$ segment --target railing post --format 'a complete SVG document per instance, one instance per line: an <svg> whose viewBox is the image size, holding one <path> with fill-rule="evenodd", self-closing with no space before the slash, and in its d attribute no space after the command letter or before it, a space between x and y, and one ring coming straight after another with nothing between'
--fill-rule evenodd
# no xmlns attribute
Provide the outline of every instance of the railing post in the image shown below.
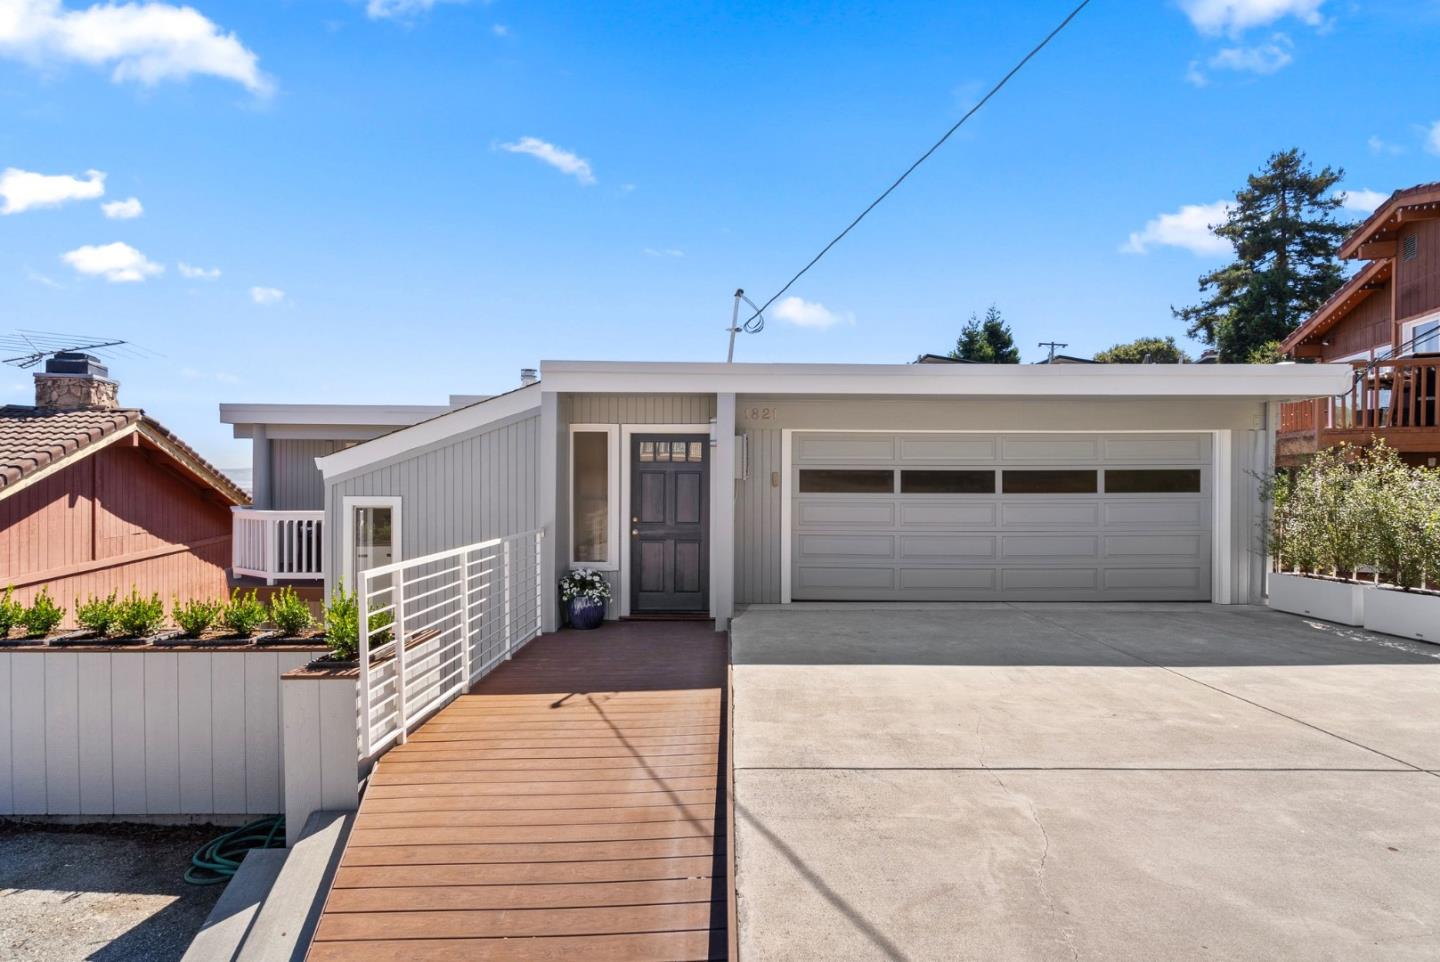
<svg viewBox="0 0 1440 962"><path fill-rule="evenodd" d="M373 752L372 739L370 665L370 651L368 627L369 602L368 597L368 580L365 573L361 572L357 578L357 584L350 588L356 593L358 610L358 642L360 666L360 675L359 680L360 690L362 743L364 756L367 760Z"/></svg>
<svg viewBox="0 0 1440 962"><path fill-rule="evenodd" d="M461 582L461 619L462 669L464 684L468 687L471 681L471 621L470 617L471 599L469 568L470 550L464 550L459 557L459 570Z"/></svg>
<svg viewBox="0 0 1440 962"><path fill-rule="evenodd" d="M275 582L275 570L278 565L278 558L277 525L274 519L267 519L263 522L264 526L265 560L264 565L266 584L272 586Z"/></svg>
<svg viewBox="0 0 1440 962"><path fill-rule="evenodd" d="M544 572L543 555L543 546L544 532L542 528L535 533L535 589L534 604L535 636L538 637L542 633L543 623L544 590L543 579Z"/></svg>
<svg viewBox="0 0 1440 962"><path fill-rule="evenodd" d="M398 733L397 744L405 744L408 739L408 722L406 653L404 639L404 568L390 573L392 600L392 641L395 651L397 686Z"/></svg>
<svg viewBox="0 0 1440 962"><path fill-rule="evenodd" d="M505 660L511 659L514 640L512 625L512 611L511 539L502 540L503 575L504 590L503 595L505 647Z"/></svg>

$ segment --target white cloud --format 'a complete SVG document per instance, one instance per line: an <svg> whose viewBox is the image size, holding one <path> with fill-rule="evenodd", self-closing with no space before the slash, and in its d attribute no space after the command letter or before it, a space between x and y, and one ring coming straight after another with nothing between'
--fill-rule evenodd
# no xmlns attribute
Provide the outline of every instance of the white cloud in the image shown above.
<svg viewBox="0 0 1440 962"><path fill-rule="evenodd" d="M1185 77L1186 81L1196 87L1202 88L1208 86L1210 80L1201 67L1200 61L1196 60L1192 60L1188 65Z"/></svg>
<svg viewBox="0 0 1440 962"><path fill-rule="evenodd" d="M11 167L0 173L0 197L4 202L0 209L0 214L12 214L35 208L54 207L69 201L96 199L104 194L105 173L95 170L87 171L84 179L66 175L46 175ZM0 20L0 35L3 35L3 20Z"/></svg>
<svg viewBox="0 0 1440 962"><path fill-rule="evenodd" d="M108 281L115 283L143 281L147 277L163 273L164 267L147 259L140 251L121 241L104 245L86 245L61 255L61 259L67 263L79 273L92 276L102 276Z"/></svg>
<svg viewBox="0 0 1440 962"><path fill-rule="evenodd" d="M443 0L367 0L366 9L367 16L372 19L402 19L419 15L433 8ZM444 2L465 2L465 0L444 0Z"/></svg>
<svg viewBox="0 0 1440 962"><path fill-rule="evenodd" d="M530 155L566 174L573 176L583 185L592 185L596 183L589 161L572 152L536 138L526 136L518 141L499 145L500 149L513 153Z"/></svg>
<svg viewBox="0 0 1440 962"><path fill-rule="evenodd" d="M120 200L104 203L100 206L106 218L124 220L137 218L143 214L143 207L138 198L132 197L125 200Z"/></svg>
<svg viewBox="0 0 1440 962"><path fill-rule="evenodd" d="M223 371L206 371L188 367L180 369L182 378L193 381L206 380L213 380L219 383L232 385L241 383L241 378L231 373Z"/></svg>
<svg viewBox="0 0 1440 962"><path fill-rule="evenodd" d="M777 303L770 311L772 316L782 321L801 327L820 329L825 329L840 323L854 323L853 314L832 311L819 302L808 302L797 296L789 296Z"/></svg>
<svg viewBox="0 0 1440 962"><path fill-rule="evenodd" d="M491 26L491 33L495 36L501 38L509 37L511 33L510 29L507 25L497 23Z"/></svg>
<svg viewBox="0 0 1440 962"><path fill-rule="evenodd" d="M1440 155L1440 120L1436 120L1429 128L1425 143L1426 150L1433 154Z"/></svg>
<svg viewBox="0 0 1440 962"><path fill-rule="evenodd" d="M208 281L218 279L221 275L220 268L205 268L194 266L182 261L177 263L177 270L184 278L196 280L204 280Z"/></svg>
<svg viewBox="0 0 1440 962"><path fill-rule="evenodd" d="M1273 74L1287 66L1293 61L1292 51L1293 43L1285 34L1275 34L1268 42L1251 46L1229 47L1222 49L1209 59L1208 64L1211 69L1253 73L1263 75Z"/></svg>
<svg viewBox="0 0 1440 962"><path fill-rule="evenodd" d="M1405 148L1403 146L1386 141L1378 136L1372 135L1367 140L1367 145L1370 151L1375 154L1386 154L1397 155L1405 152Z"/></svg>
<svg viewBox="0 0 1440 962"><path fill-rule="evenodd" d="M1382 192L1368 189L1337 191L1334 196L1340 199L1344 210L1367 216L1374 212L1390 195Z"/></svg>
<svg viewBox="0 0 1440 962"><path fill-rule="evenodd" d="M1231 205L1226 200L1207 204L1185 205L1175 212L1161 214L1149 221L1141 231L1131 233L1127 242L1120 247L1121 252L1143 254L1158 246L1179 247L1200 255L1224 254L1232 250L1230 242L1213 234L1209 226L1224 222Z"/></svg>
<svg viewBox="0 0 1440 962"><path fill-rule="evenodd" d="M269 306L281 302L286 296L284 291L276 288L255 286L250 288L250 295L253 302L259 305Z"/></svg>
<svg viewBox="0 0 1440 962"><path fill-rule="evenodd" d="M62 287L59 283L49 276L33 270L27 267L25 270L25 274L28 280L32 282L46 287L55 288Z"/></svg>
<svg viewBox="0 0 1440 962"><path fill-rule="evenodd" d="M245 47L234 33L222 33L219 27L192 7L158 2L98 3L82 9L69 9L59 0L0 0L0 54L42 67L65 62L77 62L98 67L111 67L111 80L153 86L167 80L183 80L199 74L235 81L255 93L269 93L272 83L258 68L258 55Z"/></svg>
<svg viewBox="0 0 1440 962"><path fill-rule="evenodd" d="M683 250L677 249L668 249L644 248L643 253L650 257L669 258L683 258L685 255Z"/></svg>
<svg viewBox="0 0 1440 962"><path fill-rule="evenodd" d="M1293 17L1310 26L1321 27L1325 22L1320 10L1326 0L1180 0L1180 5L1197 30L1208 35L1226 34L1237 35L1250 28L1267 25L1287 17Z"/></svg>

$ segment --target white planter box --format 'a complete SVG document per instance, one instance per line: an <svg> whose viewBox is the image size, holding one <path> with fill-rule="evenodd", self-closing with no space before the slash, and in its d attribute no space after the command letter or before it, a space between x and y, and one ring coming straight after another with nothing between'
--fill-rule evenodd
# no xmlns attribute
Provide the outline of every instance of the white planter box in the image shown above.
<svg viewBox="0 0 1440 962"><path fill-rule="evenodd" d="M1382 588L1367 590L1363 624L1367 630L1433 642L1440 642L1440 596Z"/></svg>
<svg viewBox="0 0 1440 962"><path fill-rule="evenodd" d="M1277 610L1298 614L1346 625L1358 626L1366 622L1366 594L1370 589L1366 585L1272 572L1269 576L1269 590L1268 605Z"/></svg>

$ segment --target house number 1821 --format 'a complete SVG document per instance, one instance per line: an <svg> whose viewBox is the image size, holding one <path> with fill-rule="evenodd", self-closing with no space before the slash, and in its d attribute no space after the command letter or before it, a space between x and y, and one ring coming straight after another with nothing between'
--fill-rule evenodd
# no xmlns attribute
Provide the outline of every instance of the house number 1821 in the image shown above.
<svg viewBox="0 0 1440 962"><path fill-rule="evenodd" d="M777 409L772 407L750 407L745 410L745 418L752 421L759 420L770 420L776 417L778 413Z"/></svg>

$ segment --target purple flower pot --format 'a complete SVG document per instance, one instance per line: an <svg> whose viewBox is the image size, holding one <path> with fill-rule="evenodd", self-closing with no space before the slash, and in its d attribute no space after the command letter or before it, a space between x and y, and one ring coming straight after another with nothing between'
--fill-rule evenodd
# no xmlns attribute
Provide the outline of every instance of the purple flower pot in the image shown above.
<svg viewBox="0 0 1440 962"><path fill-rule="evenodd" d="M569 600L569 619L571 627L581 630L588 630L596 628L602 624L605 614L605 605L604 601L596 602L582 596L578 596Z"/></svg>

